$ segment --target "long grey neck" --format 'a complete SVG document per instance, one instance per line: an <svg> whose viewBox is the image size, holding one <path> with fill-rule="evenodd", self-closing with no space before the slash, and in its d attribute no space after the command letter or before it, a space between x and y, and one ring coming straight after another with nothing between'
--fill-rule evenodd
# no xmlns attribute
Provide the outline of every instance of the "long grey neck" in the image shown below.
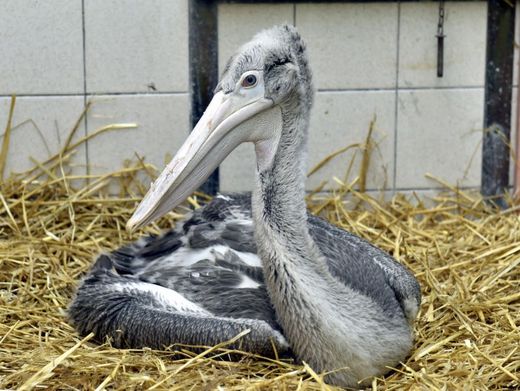
<svg viewBox="0 0 520 391"><path fill-rule="evenodd" d="M269 164L263 167L258 167L256 175L256 187L253 193L253 214L257 235L256 239L260 251L272 251L271 244L276 243L279 247L279 253L273 254L284 262L295 263L307 262L308 255L319 258L311 266L321 261L326 262L322 258L308 231L307 218L307 210L305 202L306 155L307 141L308 114L298 115L287 114L301 111L291 107L287 108L282 107L281 116L281 134L276 146L276 151ZM256 145L257 160L261 158L260 146ZM302 254L306 255L303 260Z"/></svg>
<svg viewBox="0 0 520 391"><path fill-rule="evenodd" d="M299 116L289 116L282 112L281 123L282 128L280 138L277 142L276 151L268 167L258 168L256 186L253 196L253 202L258 207L256 211L260 213L255 217L262 218L262 223L272 224L280 230L287 234L306 233L307 215L305 201L305 180L308 118ZM259 157L259 149L257 145L257 161Z"/></svg>
<svg viewBox="0 0 520 391"><path fill-rule="evenodd" d="M281 325L291 345L299 357L314 357L313 352L305 351L311 348L305 341L309 335L315 335L319 324L326 316L322 312L321 303L332 300L328 293L335 283L328 270L326 261L310 235L307 220L307 212L304 197L306 132L309 118L285 115L282 110L283 128L276 153L270 167L262 171L257 170L257 184L253 196L253 215L258 252L263 264L266 286ZM257 145L257 159L259 154Z"/></svg>

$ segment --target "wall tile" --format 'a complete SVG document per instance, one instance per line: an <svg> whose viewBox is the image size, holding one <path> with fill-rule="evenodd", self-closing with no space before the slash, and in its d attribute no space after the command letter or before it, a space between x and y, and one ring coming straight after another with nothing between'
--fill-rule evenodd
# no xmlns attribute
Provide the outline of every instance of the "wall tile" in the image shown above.
<svg viewBox="0 0 520 391"><path fill-rule="evenodd" d="M82 93L84 85L83 78L82 12L81 0L59 0L37 1L3 0L1 5L0 22L0 94L49 94Z"/></svg>
<svg viewBox="0 0 520 391"><path fill-rule="evenodd" d="M298 28L308 45L311 64L313 68L315 79L315 86L319 89L374 88L395 87L396 79L397 31L398 3L390 2L388 3L334 4L297 4L296 9L296 24Z"/></svg>
<svg viewBox="0 0 520 391"><path fill-rule="evenodd" d="M436 182L424 177L425 173L429 173L440 178L453 185L476 186L480 184L483 114L483 88L477 89L454 89L432 90L400 91L398 101L398 115L396 187L400 189L442 187Z"/></svg>
<svg viewBox="0 0 520 391"><path fill-rule="evenodd" d="M130 92L151 92L155 91L170 92L185 92L188 88L188 16L186 0L154 0L135 2L116 0L108 2L103 0L87 0L85 4L86 58L87 91L93 93Z"/></svg>
<svg viewBox="0 0 520 391"><path fill-rule="evenodd" d="M18 97L16 102L12 125L12 131L10 140L8 157L5 175L8 176L10 172L22 172L32 168L35 164L29 159L31 157L41 162L58 153L63 145L82 112L84 107L83 97ZM86 173L86 160L85 145L80 145L70 164L74 167L74 174L81 175ZM3 127L7 122L11 98L0 98L0 124L2 124L2 136L0 142L3 142ZM85 135L85 129L82 123L76 132L73 140L77 140Z"/></svg>
<svg viewBox="0 0 520 391"><path fill-rule="evenodd" d="M444 46L444 75L441 79L437 77L437 31L439 2L422 2L418 3L402 3L400 19L399 68L399 87L470 86L484 86L487 12L487 2L445 2L444 32L446 36Z"/></svg>
<svg viewBox="0 0 520 391"><path fill-rule="evenodd" d="M188 135L189 127L189 99L188 94L162 94L160 95L130 95L102 96L94 98L94 103L89 113L87 125L90 133L103 126L116 123L136 123L138 128L111 131L98 136L89 141L88 151L91 173L104 173L113 171L121 168L126 159L136 161L136 153L146 161L156 166L158 170L162 170L166 162L166 157L174 154Z"/></svg>
<svg viewBox="0 0 520 391"><path fill-rule="evenodd" d="M309 142L309 171L329 155L338 150L353 144L364 144L371 122L375 117L375 126L372 139L376 142L377 148L372 151L367 178L367 189L380 189L387 188L392 185L394 150L395 91L357 92L317 93L315 100L315 105L311 120ZM326 188L336 187L335 182L331 179L335 176L344 181L350 162L354 159L348 180L351 181L359 175L362 152L357 146L338 156L309 178L307 184L308 189L314 189L325 180L329 181Z"/></svg>
<svg viewBox="0 0 520 391"><path fill-rule="evenodd" d="M378 144L378 150L373 151L367 181L367 187L373 189L384 188L388 178L390 185L393 167L395 92L391 91L382 91L378 92L361 92L317 93L311 119L309 142L309 170L329 155L342 148L355 143L364 143L371 120L376 116L376 122L374 138ZM220 177L222 191L241 191L252 190L254 185L255 161L254 149L251 143L239 147L234 153L227 158L221 166ZM354 151L357 151L349 180L354 179L359 173L361 155L359 148L354 148L337 157L309 178L307 182L307 189L312 190L319 186L323 181L327 181L327 189L337 187L333 177L344 179L349 165L354 156Z"/></svg>
<svg viewBox="0 0 520 391"><path fill-rule="evenodd" d="M229 4L223 3L218 5L218 25L219 47L219 71L221 72L230 56L243 44L250 40L257 32L277 24L288 23L293 24L293 10L294 8L292 4Z"/></svg>

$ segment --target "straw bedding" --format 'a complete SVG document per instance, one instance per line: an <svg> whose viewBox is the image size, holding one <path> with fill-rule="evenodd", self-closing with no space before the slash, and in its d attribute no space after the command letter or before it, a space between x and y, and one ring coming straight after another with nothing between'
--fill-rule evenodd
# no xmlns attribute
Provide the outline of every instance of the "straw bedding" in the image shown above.
<svg viewBox="0 0 520 391"><path fill-rule="evenodd" d="M191 353L188 347L177 346L165 351L112 349L108 342L101 346L89 342L90 336L81 339L67 322L66 310L79 279L88 269L94 256L104 250L112 249L144 233L130 234L123 228L144 190L137 179L152 170L141 161L118 172L102 177L90 176L88 185L82 187L71 173L66 161L76 146L69 141L60 153L27 173L2 181L0 197L0 388L23 389L42 387L53 389L165 389L178 390L201 389L291 389L306 390L327 389L320 376L306 366L255 357L244 353L238 362L225 359L230 352L225 345L210 348L203 353ZM372 198L345 184L339 190L326 196L310 195L308 201L310 208L340 226L371 241L392 254L414 271L422 286L423 302L416 326L416 342L411 357L387 376L373 381L372 388L393 390L516 389L520 388L520 222L516 207L503 211L493 210L476 194L450 189L426 205L414 197L395 196L389 203ZM146 228L146 233L173 226L178 215L172 213L157 224ZM116 182L121 189L119 196L107 196L107 187ZM190 202L196 206L202 197L193 197Z"/></svg>

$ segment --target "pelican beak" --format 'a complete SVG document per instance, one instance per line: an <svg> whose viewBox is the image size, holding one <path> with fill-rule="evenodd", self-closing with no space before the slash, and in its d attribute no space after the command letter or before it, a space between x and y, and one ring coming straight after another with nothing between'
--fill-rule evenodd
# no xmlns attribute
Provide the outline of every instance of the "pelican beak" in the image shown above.
<svg viewBox="0 0 520 391"><path fill-rule="evenodd" d="M248 141L252 131L251 127L245 126L237 126L259 113L273 106L273 101L262 96L258 97L238 94L234 92L226 94L221 91L216 93L203 115L175 156L152 185L132 216L127 223L127 229L134 230L151 222L167 213L183 201L205 181L213 171L231 151L243 142Z"/></svg>

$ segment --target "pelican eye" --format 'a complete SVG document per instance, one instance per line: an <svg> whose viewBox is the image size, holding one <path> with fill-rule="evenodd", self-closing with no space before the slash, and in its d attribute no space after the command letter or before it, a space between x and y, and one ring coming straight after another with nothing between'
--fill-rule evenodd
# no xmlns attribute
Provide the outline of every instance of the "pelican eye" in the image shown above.
<svg viewBox="0 0 520 391"><path fill-rule="evenodd" d="M245 88L249 88L254 87L257 83L257 78L255 75L251 74L249 75L247 75L242 81L241 85Z"/></svg>

